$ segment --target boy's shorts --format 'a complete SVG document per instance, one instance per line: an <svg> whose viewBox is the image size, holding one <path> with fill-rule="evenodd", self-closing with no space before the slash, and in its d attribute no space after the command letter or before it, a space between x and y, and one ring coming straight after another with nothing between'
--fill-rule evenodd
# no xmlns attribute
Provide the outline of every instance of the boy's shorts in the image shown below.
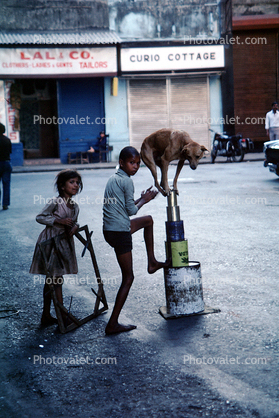
<svg viewBox="0 0 279 418"><path fill-rule="evenodd" d="M130 232L124 231L108 231L104 230L103 232L105 240L107 241L110 246L114 248L116 255L121 255L126 253L132 251L132 237Z"/></svg>

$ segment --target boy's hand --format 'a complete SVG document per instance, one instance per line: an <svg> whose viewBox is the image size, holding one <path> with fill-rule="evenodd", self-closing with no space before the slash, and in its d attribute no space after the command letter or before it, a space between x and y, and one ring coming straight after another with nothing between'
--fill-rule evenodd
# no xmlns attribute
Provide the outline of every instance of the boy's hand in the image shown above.
<svg viewBox="0 0 279 418"><path fill-rule="evenodd" d="M142 192L141 195L141 196L135 203L139 210L144 204L146 204L147 203L156 197L158 193L159 192L153 189L152 191L152 186L147 189L147 190Z"/></svg>
<svg viewBox="0 0 279 418"><path fill-rule="evenodd" d="M159 192L153 189L152 191L152 185L151 187L146 190L146 191L141 193L141 199L143 199L145 203L147 203L156 197L158 193Z"/></svg>

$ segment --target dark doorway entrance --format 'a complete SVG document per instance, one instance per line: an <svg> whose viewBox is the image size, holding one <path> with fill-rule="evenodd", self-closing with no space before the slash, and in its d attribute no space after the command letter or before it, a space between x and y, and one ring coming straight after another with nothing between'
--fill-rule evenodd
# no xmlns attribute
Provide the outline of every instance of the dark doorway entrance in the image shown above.
<svg viewBox="0 0 279 418"><path fill-rule="evenodd" d="M25 79L19 81L21 94L20 121L20 139L23 144L25 159L38 158L58 158L58 136L57 113L57 97L56 80L50 79Z"/></svg>

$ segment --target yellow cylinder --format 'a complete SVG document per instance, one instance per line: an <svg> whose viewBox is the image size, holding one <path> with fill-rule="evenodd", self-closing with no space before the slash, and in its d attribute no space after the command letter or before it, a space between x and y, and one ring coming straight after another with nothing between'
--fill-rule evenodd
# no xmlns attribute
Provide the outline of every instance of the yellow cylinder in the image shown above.
<svg viewBox="0 0 279 418"><path fill-rule="evenodd" d="M172 262L172 267L178 268L180 267L184 267L189 265L188 246L188 240L182 240L184 241L170 242L165 242L166 254L167 259L171 256Z"/></svg>
<svg viewBox="0 0 279 418"><path fill-rule="evenodd" d="M113 77L111 83L111 95L113 96L117 96L118 94L118 79L117 77Z"/></svg>

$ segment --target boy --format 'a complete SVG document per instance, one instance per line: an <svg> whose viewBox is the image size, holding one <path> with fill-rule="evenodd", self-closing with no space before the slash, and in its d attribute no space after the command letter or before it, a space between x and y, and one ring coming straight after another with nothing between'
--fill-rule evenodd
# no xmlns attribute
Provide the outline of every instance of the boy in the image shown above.
<svg viewBox="0 0 279 418"><path fill-rule="evenodd" d="M143 228L148 261L148 272L152 274L161 268L168 266L168 263L159 262L155 259L154 252L153 229L153 220L151 216L146 216L130 220L129 216L135 215L140 208L145 204L154 199L158 192L151 190L151 187L141 194L141 196L138 200L134 201L134 187L133 182L130 176L135 175L139 168L140 164L140 156L138 152L135 148L129 146L122 149L119 158L120 169L109 179L105 190L103 212L103 231L105 239L114 249L122 274L122 282L118 292L113 310L105 331L107 335L129 331L135 329L136 325L123 325L118 323L118 317L125 302L132 284L134 278L132 264L132 240L131 235L138 230Z"/></svg>

